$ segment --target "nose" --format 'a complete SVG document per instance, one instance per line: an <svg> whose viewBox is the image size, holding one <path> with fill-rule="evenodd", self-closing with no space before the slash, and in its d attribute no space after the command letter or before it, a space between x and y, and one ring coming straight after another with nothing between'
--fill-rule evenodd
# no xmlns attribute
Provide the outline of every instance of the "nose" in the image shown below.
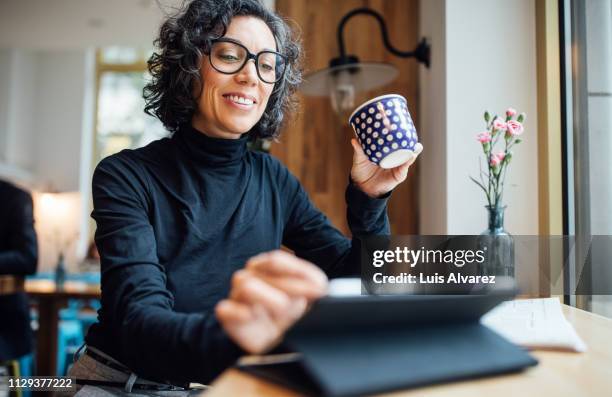
<svg viewBox="0 0 612 397"><path fill-rule="evenodd" d="M255 61L251 59L247 62L244 66L235 76L238 83L243 84L254 86L258 83L258 77L256 68Z"/></svg>

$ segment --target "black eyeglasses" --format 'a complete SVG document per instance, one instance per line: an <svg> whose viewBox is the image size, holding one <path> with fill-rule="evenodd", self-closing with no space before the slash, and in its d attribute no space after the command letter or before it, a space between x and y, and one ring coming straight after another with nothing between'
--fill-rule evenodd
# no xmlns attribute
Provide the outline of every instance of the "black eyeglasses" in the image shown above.
<svg viewBox="0 0 612 397"><path fill-rule="evenodd" d="M262 82L273 84L281 80L284 75L287 61L285 56L275 51L265 50L255 54L251 53L244 45L228 38L220 38L212 41L209 57L210 64L217 71L224 74L233 74L239 72L246 64L250 59L254 60L258 76Z"/></svg>

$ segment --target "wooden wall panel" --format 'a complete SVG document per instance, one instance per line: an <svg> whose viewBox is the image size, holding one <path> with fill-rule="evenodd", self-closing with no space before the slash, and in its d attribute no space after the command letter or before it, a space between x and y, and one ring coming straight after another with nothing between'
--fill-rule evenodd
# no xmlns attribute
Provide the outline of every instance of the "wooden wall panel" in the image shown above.
<svg viewBox="0 0 612 397"><path fill-rule="evenodd" d="M300 96L301 108L284 130L279 142L272 145L271 153L280 158L299 179L316 205L329 217L335 226L348 235L344 194L352 161L352 148L349 143L353 133L346 120L339 120L333 111L328 98L316 98ZM390 39L395 47L402 50L412 50L418 41L418 0L276 0L276 10L299 27L305 51L304 66L307 72L327 67L329 60L338 55L336 29L341 17L354 8L369 7L381 13L386 21ZM396 80L385 87L362 94L355 99L357 104L372 97L388 93L399 93L407 98L409 108L419 135L418 104L418 63L413 59L397 58L385 50L378 24L375 19L369 16L360 15L352 18L345 27L345 42L347 53L356 55L363 61L373 61L393 63L401 72ZM410 170L408 180L394 190L389 206L389 214L393 234L418 234L417 163Z"/></svg>

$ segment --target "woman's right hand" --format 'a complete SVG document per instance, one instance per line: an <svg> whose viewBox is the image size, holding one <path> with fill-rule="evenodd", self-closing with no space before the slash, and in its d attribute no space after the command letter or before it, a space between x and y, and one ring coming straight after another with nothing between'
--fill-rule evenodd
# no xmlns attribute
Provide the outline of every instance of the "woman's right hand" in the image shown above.
<svg viewBox="0 0 612 397"><path fill-rule="evenodd" d="M245 268L234 273L229 297L219 302L215 309L217 318L226 332L238 345L251 354L262 354L274 347L281 341L286 330L304 314L311 302L327 294L328 283L326 275L315 265L286 252L277 250L255 256L248 261Z"/></svg>

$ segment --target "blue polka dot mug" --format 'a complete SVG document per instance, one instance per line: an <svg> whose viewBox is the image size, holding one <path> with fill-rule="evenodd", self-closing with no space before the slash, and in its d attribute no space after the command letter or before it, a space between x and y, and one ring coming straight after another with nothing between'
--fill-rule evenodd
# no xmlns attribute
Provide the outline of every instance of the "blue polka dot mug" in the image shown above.
<svg viewBox="0 0 612 397"><path fill-rule="evenodd" d="M349 123L354 130L358 140L365 153L371 161L383 168L394 168L412 159L415 155L415 146L418 142L416 130L407 107L407 101L403 96L396 94L388 94L371 99L358 107L349 118Z"/></svg>

